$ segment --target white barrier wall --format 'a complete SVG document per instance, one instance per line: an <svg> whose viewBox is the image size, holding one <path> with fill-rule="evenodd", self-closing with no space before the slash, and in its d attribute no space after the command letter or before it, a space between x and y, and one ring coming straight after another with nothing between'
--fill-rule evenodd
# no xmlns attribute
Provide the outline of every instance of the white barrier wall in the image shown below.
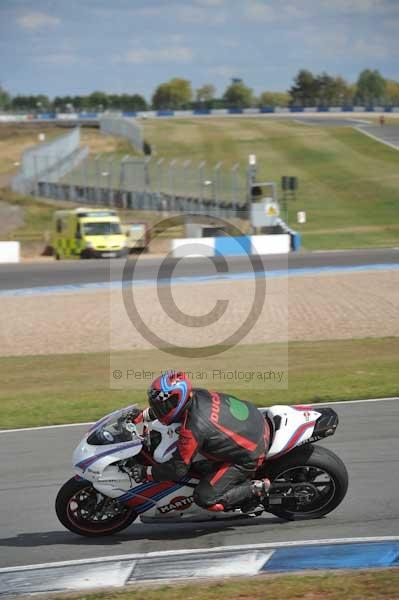
<svg viewBox="0 0 399 600"><path fill-rule="evenodd" d="M205 238L195 238L173 239L171 242L172 255L177 258L186 257L200 257L215 256L215 238Z"/></svg>
<svg viewBox="0 0 399 600"><path fill-rule="evenodd" d="M291 236L288 232L283 234L269 235L261 235L234 237L229 236L198 238L191 238L175 239L171 240L171 247L172 255L177 258L186 257L210 257L219 255L224 256L238 256L256 254L264 255L277 254L286 254L290 252L291 244Z"/></svg>
<svg viewBox="0 0 399 600"><path fill-rule="evenodd" d="M257 253L262 255L269 254L284 254L290 252L290 234L277 234L275 235L261 235L251 236L252 249L252 253Z"/></svg>
<svg viewBox="0 0 399 600"><path fill-rule="evenodd" d="M0 263L16 263L20 261L20 243L16 241L8 241L6 242L0 242Z"/></svg>

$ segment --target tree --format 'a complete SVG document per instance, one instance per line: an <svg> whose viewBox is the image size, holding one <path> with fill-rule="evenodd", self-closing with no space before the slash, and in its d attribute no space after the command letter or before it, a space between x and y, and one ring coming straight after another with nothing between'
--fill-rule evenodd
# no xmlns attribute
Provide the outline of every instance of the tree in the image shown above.
<svg viewBox="0 0 399 600"><path fill-rule="evenodd" d="M392 80L386 80L385 85L385 103L392 106L399 106L399 82Z"/></svg>
<svg viewBox="0 0 399 600"><path fill-rule="evenodd" d="M346 80L339 76L334 79L335 83L335 96L332 101L332 105L342 106L345 105L351 105L353 102L355 94L355 84L349 84Z"/></svg>
<svg viewBox="0 0 399 600"><path fill-rule="evenodd" d="M284 92L270 92L266 91L261 93L258 100L258 104L260 107L273 106L285 107L288 106L290 98L288 93Z"/></svg>
<svg viewBox="0 0 399 600"><path fill-rule="evenodd" d="M92 93L87 97L87 109L95 111L102 111L107 109L109 105L108 95L100 91L96 91Z"/></svg>
<svg viewBox="0 0 399 600"><path fill-rule="evenodd" d="M197 89L196 92L196 101L199 102L210 102L214 99L216 91L215 86L211 84L204 84L204 85Z"/></svg>
<svg viewBox="0 0 399 600"><path fill-rule="evenodd" d="M378 70L365 69L361 72L357 81L357 88L356 101L365 105L372 105L383 102L385 93L385 80L379 72Z"/></svg>
<svg viewBox="0 0 399 600"><path fill-rule="evenodd" d="M252 103L253 97L253 93L252 89L248 87L240 80L234 80L226 89L223 95L223 99L227 107L234 108L243 108L250 107Z"/></svg>
<svg viewBox="0 0 399 600"><path fill-rule="evenodd" d="M49 99L46 95L26 96L21 95L13 98L11 102L11 108L20 111L40 112L47 111L51 108L51 104Z"/></svg>
<svg viewBox="0 0 399 600"><path fill-rule="evenodd" d="M182 109L188 106L192 99L192 94L191 83L187 80L179 78L174 78L167 82L159 85L154 92L152 99L152 104L155 109Z"/></svg>
<svg viewBox="0 0 399 600"><path fill-rule="evenodd" d="M148 110L148 106L146 101L144 97L138 94L132 94L134 95L129 95L127 101L126 110L137 111L144 111Z"/></svg>
<svg viewBox="0 0 399 600"><path fill-rule="evenodd" d="M0 86L0 110L5 110L9 108L10 106L11 99L9 94L5 89Z"/></svg>
<svg viewBox="0 0 399 600"><path fill-rule="evenodd" d="M289 92L291 99L291 104L295 106L310 106L315 104L318 88L318 82L310 71L303 69L301 69L294 80L294 85L290 88Z"/></svg>

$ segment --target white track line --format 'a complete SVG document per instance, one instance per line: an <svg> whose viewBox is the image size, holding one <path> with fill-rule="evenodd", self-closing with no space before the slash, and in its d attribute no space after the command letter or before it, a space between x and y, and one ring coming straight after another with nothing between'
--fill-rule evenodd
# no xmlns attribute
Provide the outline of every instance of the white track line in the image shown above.
<svg viewBox="0 0 399 600"><path fill-rule="evenodd" d="M399 536L380 536L374 537L335 538L329 539L283 542L226 546L221 546L210 548L205 548L174 550L155 552L120 555L101 557L49 563L35 564L24 566L10 567L0 568L0 573L61 567L67 566L84 565L106 562L136 560L142 558L160 558L168 556L179 556L202 553L209 554L220 552L247 550L253 550L274 549L297 546L298 547L321 545L359 543L388 542L399 542Z"/></svg>
<svg viewBox="0 0 399 600"><path fill-rule="evenodd" d="M354 129L355 129L366 135L374 140L392 148L396 150L397 151L399 150L399 146L391 143L368 132L360 127L354 127Z"/></svg>
<svg viewBox="0 0 399 600"><path fill-rule="evenodd" d="M32 431L39 431L51 429L78 427L89 426L93 424L93 422L84 422L82 423L74 423L55 425L43 426L27 428L5 429L0 429L0 434L5 433L12 433ZM309 404L297 403L306 406L313 406L317 409L317 406L329 406L349 404L367 403L378 402L399 401L399 397L388 397L384 398L362 399L358 400L336 401Z"/></svg>

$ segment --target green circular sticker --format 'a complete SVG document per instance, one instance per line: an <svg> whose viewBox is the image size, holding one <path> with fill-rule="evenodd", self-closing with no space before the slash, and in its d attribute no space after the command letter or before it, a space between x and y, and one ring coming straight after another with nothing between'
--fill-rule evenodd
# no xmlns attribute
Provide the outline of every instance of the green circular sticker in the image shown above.
<svg viewBox="0 0 399 600"><path fill-rule="evenodd" d="M243 402L233 397L229 397L229 408L232 416L238 420L243 421L247 420L249 415L249 411L247 405Z"/></svg>

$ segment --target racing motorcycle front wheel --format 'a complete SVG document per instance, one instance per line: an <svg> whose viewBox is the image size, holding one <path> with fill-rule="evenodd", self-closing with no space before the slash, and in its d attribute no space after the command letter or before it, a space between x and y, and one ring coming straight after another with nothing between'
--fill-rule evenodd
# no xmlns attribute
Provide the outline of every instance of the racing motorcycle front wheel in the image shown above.
<svg viewBox="0 0 399 600"><path fill-rule="evenodd" d="M266 463L266 473L272 483L267 509L271 513L286 520L299 520L320 518L335 509L342 501L346 494L348 486L348 473L342 460L327 448L310 444L296 449L279 459Z"/></svg>
<svg viewBox="0 0 399 600"><path fill-rule="evenodd" d="M73 532L86 537L100 537L114 534L128 527L137 517L137 513L130 507L120 504L114 499L104 496L94 488L90 482L82 479L71 478L61 488L58 493L55 504L56 513L59 520L66 528Z"/></svg>

